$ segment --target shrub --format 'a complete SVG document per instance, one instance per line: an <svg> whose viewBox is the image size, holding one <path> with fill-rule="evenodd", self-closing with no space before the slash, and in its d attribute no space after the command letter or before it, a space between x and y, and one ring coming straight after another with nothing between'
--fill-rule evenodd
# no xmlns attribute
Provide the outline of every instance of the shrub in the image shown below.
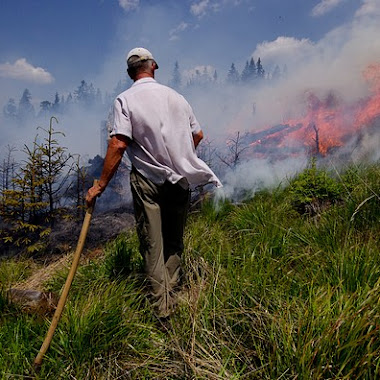
<svg viewBox="0 0 380 380"><path fill-rule="evenodd" d="M292 200L293 207L302 214L308 214L313 215L317 214L322 210L332 204L336 203L340 198L342 188L339 182L330 177L326 171L327 170L318 169L315 160L313 160L309 168L307 168L292 181L291 181L289 190Z"/></svg>

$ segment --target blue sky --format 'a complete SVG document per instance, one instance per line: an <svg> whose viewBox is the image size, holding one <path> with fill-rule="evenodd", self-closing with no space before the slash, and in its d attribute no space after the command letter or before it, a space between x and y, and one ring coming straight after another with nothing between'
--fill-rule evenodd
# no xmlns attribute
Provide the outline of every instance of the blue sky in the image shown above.
<svg viewBox="0 0 380 380"><path fill-rule="evenodd" d="M259 43L275 41L279 37L293 38L295 43L306 39L312 43L317 42L331 30L343 24L351 22L355 13L364 3L360 0L161 0L65 0L2 0L0 16L0 84L9 91L9 96L18 97L20 89L30 86L40 97L45 91L47 97L56 91L67 91L84 79L88 81L99 81L98 87L111 87L115 85L112 81L125 75L124 58L127 51L135 46L145 46L154 53L162 69L157 75L165 82L170 74L175 60L179 61L181 68L186 69L201 65L212 65L223 76L233 61L239 69L255 51ZM2 92L2 100L7 96Z"/></svg>
<svg viewBox="0 0 380 380"><path fill-rule="evenodd" d="M56 91L64 95L78 87L82 78L104 91L112 91L118 81L126 75L125 56L132 47L143 46L151 50L159 64L157 79L164 84L168 83L175 61L179 62L181 71L189 76L196 67L208 67L217 71L220 79L224 79L233 61L240 72L250 57L261 58L265 69L270 72L276 64L287 64L289 73L287 80L274 88L261 88L259 100L257 89L237 95L228 89L214 93L199 93L190 100L202 125L206 125L206 132L212 135L216 131L233 131L232 120L242 120L241 128L257 128L281 121L285 111L291 113L301 93L309 88L326 91L335 89L348 99L362 96L367 90L360 74L367 64L380 61L380 0L122 0L1 0L0 11L0 107L11 97L18 101L25 87L31 91L36 110L42 100L53 100ZM254 120L245 116L257 99L257 111ZM84 150L77 135L69 136L70 140L78 142L72 146L77 151ZM75 129L90 124L83 116ZM91 123L96 124L105 116L95 115ZM87 150L90 155L96 152L96 148ZM2 121L0 126L4 131L5 125Z"/></svg>

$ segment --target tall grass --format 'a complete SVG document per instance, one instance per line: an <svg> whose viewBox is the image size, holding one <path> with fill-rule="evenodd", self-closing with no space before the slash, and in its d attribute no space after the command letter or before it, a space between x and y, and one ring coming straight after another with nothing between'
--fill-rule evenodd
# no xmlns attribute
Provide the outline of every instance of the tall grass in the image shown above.
<svg viewBox="0 0 380 380"><path fill-rule="evenodd" d="M230 373L257 379L268 378L377 378L379 372L380 346L377 338L380 326L379 301L380 291L379 220L380 213L379 200L379 166L371 166L366 169L350 171L338 179L330 179L339 191L335 193L339 201L320 208L316 215L302 215L297 212L292 185L269 192L263 192L241 207L236 208L220 225L226 226L225 234L218 231L219 241L208 248L203 237L216 236L215 227L197 218L194 222L197 228L204 228L199 237L191 236L192 240L198 240L198 256L205 257L210 268L208 295L203 302L212 308L203 314L203 324L199 329L208 331L214 337L210 352L215 348L215 337L220 338L219 342L226 354L221 360ZM319 202L313 195L309 202ZM214 221L215 215L207 218ZM353 175L354 181L348 181Z"/></svg>
<svg viewBox="0 0 380 380"><path fill-rule="evenodd" d="M5 288L10 284L19 282L25 279L30 275L32 271L37 265L34 264L32 260L28 259L21 258L17 260L16 259L0 260L0 289Z"/></svg>
<svg viewBox="0 0 380 380"><path fill-rule="evenodd" d="M70 292L70 298L41 370L39 378L99 379L378 379L380 371L380 251L379 247L380 217L380 165L349 167L345 172L333 173L312 166L300 175L273 189L264 190L240 205L234 205L227 201L216 209L209 203L203 205L202 210L190 216L185 238L184 266L186 276L177 311L169 320L162 322L154 317L145 296L144 283L141 279L142 266L136 235L132 233L121 236L105 248L104 256L80 267ZM31 371L31 363L41 344L49 323L49 319L22 314L3 297L0 301L0 372L5 380ZM46 282L46 289L59 292L68 273L65 267ZM8 275L7 285L19 276ZM1 269L7 274L6 261ZM17 264L9 261L9 269Z"/></svg>

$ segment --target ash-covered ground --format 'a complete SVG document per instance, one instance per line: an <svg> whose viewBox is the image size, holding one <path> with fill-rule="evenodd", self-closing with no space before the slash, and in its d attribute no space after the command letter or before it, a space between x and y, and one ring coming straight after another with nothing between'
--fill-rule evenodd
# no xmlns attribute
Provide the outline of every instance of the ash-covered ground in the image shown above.
<svg viewBox="0 0 380 380"><path fill-rule="evenodd" d="M94 249L117 237L120 233L131 230L135 224L133 212L130 208L122 208L105 211L98 211L95 209L91 219L90 225L87 236L84 249ZM75 249L78 241L83 223L82 221L75 222L68 220L57 223L49 238L49 250L53 255L63 253Z"/></svg>

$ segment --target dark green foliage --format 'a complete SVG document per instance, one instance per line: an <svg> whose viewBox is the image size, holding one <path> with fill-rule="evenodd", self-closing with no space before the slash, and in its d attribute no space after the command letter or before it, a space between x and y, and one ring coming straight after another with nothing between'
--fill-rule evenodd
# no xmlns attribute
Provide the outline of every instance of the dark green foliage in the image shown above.
<svg viewBox="0 0 380 380"><path fill-rule="evenodd" d="M311 214L316 214L320 209L335 203L340 199L340 194L342 190L342 186L334 179L329 176L326 170L318 169L315 160L313 160L309 168L306 169L294 179L290 183L289 191L293 199L293 206L302 214L308 213Z"/></svg>
<svg viewBox="0 0 380 380"><path fill-rule="evenodd" d="M24 151L26 158L23 164L19 169L18 173L11 179L12 187L3 190L1 194L1 204L0 215L3 220L7 222L7 226L0 231L0 235L4 243L22 248L24 247L31 253L40 249L43 245L44 238L50 231L45 222L47 202L43 197L43 187L45 180L42 174L42 155L39 150L36 138L31 149L26 145Z"/></svg>
<svg viewBox="0 0 380 380"><path fill-rule="evenodd" d="M32 146L24 145L24 151L25 158L12 178L7 179L12 183L2 189L0 197L0 217L8 224L0 230L0 238L5 245L16 247L20 250L24 249L29 253L41 251L45 248L46 238L50 233L57 215L57 210L63 191L63 187L68 177L70 170L71 155L67 153L67 149L59 144L55 136L64 134L53 129L53 121L58 121L52 116L48 129L39 128L45 132L45 136L41 142L38 134L34 140Z"/></svg>

